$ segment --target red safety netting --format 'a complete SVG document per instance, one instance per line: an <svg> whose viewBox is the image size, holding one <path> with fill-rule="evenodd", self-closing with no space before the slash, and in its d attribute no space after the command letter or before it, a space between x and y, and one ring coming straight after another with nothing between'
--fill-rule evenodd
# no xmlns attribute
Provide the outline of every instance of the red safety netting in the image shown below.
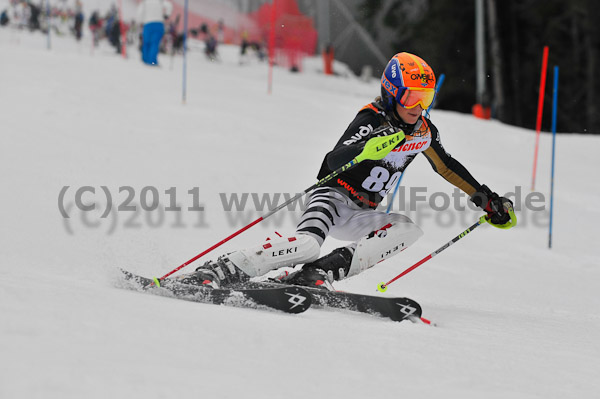
<svg viewBox="0 0 600 399"><path fill-rule="evenodd" d="M290 68L294 67L300 70L302 69L302 59L307 55L311 55L315 53L318 35L313 22L312 18L308 17L301 13L295 0L273 0L273 3L265 4L260 7L256 12L250 14L249 17L256 21L262 39L268 38L272 27L272 21L274 21L275 33L274 47L275 53L275 63ZM273 14L273 6L276 7Z"/></svg>
<svg viewBox="0 0 600 399"><path fill-rule="evenodd" d="M205 6L196 8L190 7L188 28L194 33L198 31L201 25L205 25L210 33L219 37L219 41L224 43L241 44L242 38L266 47L273 46L274 63L291 68L295 66L298 70L302 70L302 61L305 56L315 54L317 44L318 34L314 26L313 19L305 15L300 11L296 0L273 0L269 3L264 4L257 10L248 14L239 13L231 9L223 9L221 14ZM183 16L182 0L173 0L174 9L172 15L172 21L178 15ZM274 39L272 44L269 40L272 26L274 26ZM180 18L178 29L183 29L183 18ZM220 33L218 19L223 18ZM203 41L204 35L198 34L198 38ZM212 18L205 14L212 14Z"/></svg>
<svg viewBox="0 0 600 399"><path fill-rule="evenodd" d="M242 36L242 31L254 37L258 37L260 33L256 26L256 22L242 14L238 14L234 15L230 12L225 15L226 17L222 26L222 32L219 34L219 25L218 18L212 18L189 9L188 16L188 26L191 31L199 31L201 26L205 25L210 33L216 36L223 36L218 38L220 42L231 44L239 44ZM178 15L181 16L178 27L179 31L183 29L183 17L184 13L182 5L174 1L173 6L172 20ZM197 37L203 41L204 35L199 32Z"/></svg>

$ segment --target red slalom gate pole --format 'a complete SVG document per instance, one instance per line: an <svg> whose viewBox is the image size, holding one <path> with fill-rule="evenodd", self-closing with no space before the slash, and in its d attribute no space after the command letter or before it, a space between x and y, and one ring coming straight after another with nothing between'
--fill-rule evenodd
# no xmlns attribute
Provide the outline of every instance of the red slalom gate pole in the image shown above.
<svg viewBox="0 0 600 399"><path fill-rule="evenodd" d="M548 46L545 46L543 52L543 56L541 73L540 88L538 100L538 107L536 123L536 141L534 153L534 160L532 176L532 191L536 190L535 189L535 185L537 164L539 144L539 140L540 136L542 119L545 91L548 57L548 53L549 49Z"/></svg>
<svg viewBox="0 0 600 399"><path fill-rule="evenodd" d="M271 22L270 20L271 25L270 29L268 46L269 48L269 64L268 87L268 94L272 93L273 68L274 63L275 51L275 32L276 26L275 28L276 20L276 0L273 0L271 7Z"/></svg>
<svg viewBox="0 0 600 399"><path fill-rule="evenodd" d="M486 215L480 217L478 221L454 238L435 251L419 261L386 283L380 283L377 288L379 292L385 292L390 284L407 274L440 253L447 248L459 240L464 237L473 230L480 225L486 222Z"/></svg>
<svg viewBox="0 0 600 399"><path fill-rule="evenodd" d="M121 49L121 53L123 57L123 58L127 58L127 42L125 25L123 21L122 4L122 0L119 0L118 5L119 32L121 37L122 44Z"/></svg>

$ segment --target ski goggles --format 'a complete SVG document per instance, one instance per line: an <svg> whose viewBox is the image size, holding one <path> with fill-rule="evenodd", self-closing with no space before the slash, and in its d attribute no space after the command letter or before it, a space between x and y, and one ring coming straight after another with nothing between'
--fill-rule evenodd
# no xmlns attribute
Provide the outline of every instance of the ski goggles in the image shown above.
<svg viewBox="0 0 600 399"><path fill-rule="evenodd" d="M413 108L420 104L423 109L428 109L432 105L435 95L435 90L432 88L421 88L417 87L415 88L406 88L403 92L399 99L397 98L398 103L403 107L409 109Z"/></svg>

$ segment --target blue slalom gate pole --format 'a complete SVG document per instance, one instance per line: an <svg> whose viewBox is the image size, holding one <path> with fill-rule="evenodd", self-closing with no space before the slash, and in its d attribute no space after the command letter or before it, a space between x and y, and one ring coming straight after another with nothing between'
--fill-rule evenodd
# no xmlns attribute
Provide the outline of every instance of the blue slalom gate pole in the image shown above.
<svg viewBox="0 0 600 399"><path fill-rule="evenodd" d="M401 181L404 175L404 172L402 172L402 173L399 177L393 193L387 208L386 211L386 213L390 213L391 209L392 209L394 200L397 193L398 192Z"/></svg>
<svg viewBox="0 0 600 399"><path fill-rule="evenodd" d="M441 74L438 80L436 85L434 99L431 106L426 111L425 117L429 117L429 113L431 108L433 108L437 94L443 83L445 78L445 74ZM396 185L393 193L387 208L386 213L390 213L391 209L392 209L394 200L397 193L403 177L405 172L403 172L400 176Z"/></svg>
<svg viewBox="0 0 600 399"><path fill-rule="evenodd" d="M557 104L558 92L558 87L559 67L554 65L554 80L553 97L552 120L552 133L553 137L552 142L552 155L551 178L550 210L549 229L549 239L548 243L550 250L552 247L552 237L553 221L554 187L555 165L555 157L556 135Z"/></svg>
<svg viewBox="0 0 600 399"><path fill-rule="evenodd" d="M426 112L425 116L428 117L429 117L429 113L430 111L433 107L434 106L437 95L445 79L445 74L441 74L439 77L436 85L434 99L432 103L432 106L426 110Z"/></svg>
<svg viewBox="0 0 600 399"><path fill-rule="evenodd" d="M182 103L185 105L186 101L187 71L187 51L188 45L187 47L188 33L188 0L185 0L184 7L184 18L183 49L183 66L182 89Z"/></svg>

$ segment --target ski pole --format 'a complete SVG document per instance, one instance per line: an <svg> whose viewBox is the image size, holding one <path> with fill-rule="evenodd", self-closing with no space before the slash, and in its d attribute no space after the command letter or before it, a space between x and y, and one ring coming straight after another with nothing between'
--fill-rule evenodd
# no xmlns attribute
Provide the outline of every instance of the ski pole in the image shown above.
<svg viewBox="0 0 600 399"><path fill-rule="evenodd" d="M378 285L377 289L381 292L385 292L390 284L407 274L435 256L437 255L472 231L477 227L487 221L487 217L488 216L484 215L479 218L479 220L471 226L438 249L416 263L392 279L386 283L382 282Z"/></svg>
<svg viewBox="0 0 600 399"><path fill-rule="evenodd" d="M164 279L200 258L255 225L259 223L311 191L324 185L342 173L348 170L364 160L379 160L384 158L391 150L404 141L405 137L403 132L399 131L391 135L372 138L365 145L361 153L349 162L337 169L297 195L291 198L259 218L192 258L163 276L159 278L154 277L154 284L160 287L160 280Z"/></svg>

